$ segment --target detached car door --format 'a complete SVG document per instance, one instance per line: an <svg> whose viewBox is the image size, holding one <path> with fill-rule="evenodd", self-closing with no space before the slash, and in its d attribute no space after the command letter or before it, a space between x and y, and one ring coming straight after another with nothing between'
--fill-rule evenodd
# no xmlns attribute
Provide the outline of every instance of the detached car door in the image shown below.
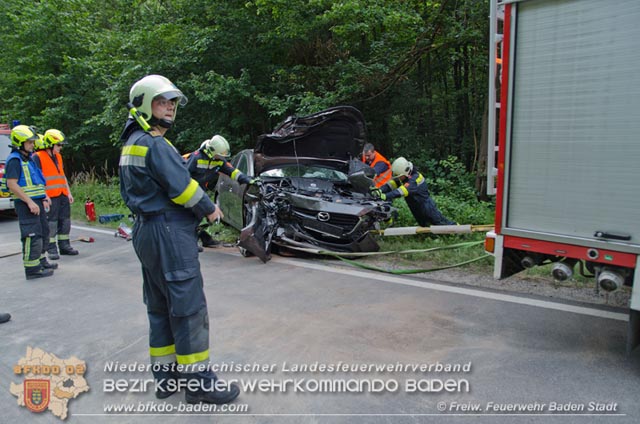
<svg viewBox="0 0 640 424"><path fill-rule="evenodd" d="M246 185L242 185L225 174L220 173L216 189L218 203L224 215L224 221L235 228L240 229L244 226L243 219L243 199L246 189ZM252 150L243 150L231 159L231 164L242 173L249 176L253 176L253 165Z"/></svg>

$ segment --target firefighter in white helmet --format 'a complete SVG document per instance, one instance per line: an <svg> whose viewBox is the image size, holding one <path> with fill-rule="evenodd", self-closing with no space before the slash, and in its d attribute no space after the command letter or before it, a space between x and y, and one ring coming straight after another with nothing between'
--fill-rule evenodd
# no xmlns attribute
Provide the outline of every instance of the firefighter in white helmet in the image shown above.
<svg viewBox="0 0 640 424"><path fill-rule="evenodd" d="M237 181L241 184L254 184L260 180L250 178L234 167L228 161L231 155L230 147L228 141L220 135L215 135L212 137L202 142L198 150L183 156L187 161L187 166L191 175L200 185L205 190L214 188L217 182L219 173L222 173ZM211 226L204 223L199 226L198 236L204 247L213 247L217 246L221 243L213 238L211 232Z"/></svg>
<svg viewBox="0 0 640 424"><path fill-rule="evenodd" d="M225 138L219 135L215 135L210 139L203 141L199 149L188 156L187 161L187 166L193 178L204 188L213 188L217 181L219 172L223 173L242 184L250 184L257 181L247 176L233 166L228 161L231 155L229 143Z"/></svg>
<svg viewBox="0 0 640 424"><path fill-rule="evenodd" d="M403 157L399 157L393 162L391 167L393 178L379 189L372 187L371 192L373 196L386 200L391 200L401 197L405 199L410 210L420 226L426 227L432 225L455 225L456 223L444 217L435 204L429 193L426 181L423 175L414 168L413 164Z"/></svg>
<svg viewBox="0 0 640 424"><path fill-rule="evenodd" d="M143 295L149 322L149 350L156 387L156 398L167 398L187 383L186 403L227 403L238 397L239 389L236 385L214 386L218 378L210 368L208 311L198 257L196 228L203 216L213 222L223 215L190 174L181 156L164 135L173 124L178 105L186 105L188 99L171 81L161 75L147 75L131 87L128 107L130 114L121 137L123 144L120 159L120 190L125 203L136 216L132 237L134 249L142 265L143 281Z"/></svg>

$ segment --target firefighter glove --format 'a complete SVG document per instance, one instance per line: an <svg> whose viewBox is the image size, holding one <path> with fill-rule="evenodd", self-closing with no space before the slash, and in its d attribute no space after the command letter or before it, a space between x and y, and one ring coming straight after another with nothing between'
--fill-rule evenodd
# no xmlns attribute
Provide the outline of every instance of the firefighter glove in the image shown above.
<svg viewBox="0 0 640 424"><path fill-rule="evenodd" d="M370 192L371 196L377 199L386 200L386 196L380 189L375 187L371 187L370 190Z"/></svg>

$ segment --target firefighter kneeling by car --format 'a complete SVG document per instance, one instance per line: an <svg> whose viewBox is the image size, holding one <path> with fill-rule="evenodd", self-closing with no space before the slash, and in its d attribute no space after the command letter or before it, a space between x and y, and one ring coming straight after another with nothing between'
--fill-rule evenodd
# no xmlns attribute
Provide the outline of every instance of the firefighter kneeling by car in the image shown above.
<svg viewBox="0 0 640 424"><path fill-rule="evenodd" d="M200 148L192 153L183 156L187 161L187 167L193 179L195 179L203 190L214 187L218 179L219 171L242 184L254 184L260 181L256 178L252 179L231 165L228 161L231 156L229 143L225 138L219 135L215 135L210 139L206 140L201 144ZM218 246L220 242L212 238L211 231L211 226L204 222L199 226L198 235L204 247L213 247Z"/></svg>
<svg viewBox="0 0 640 424"><path fill-rule="evenodd" d="M400 197L404 197L410 210L420 226L426 227L432 225L456 225L456 223L444 217L431 197L429 193L426 180L423 175L414 168L412 163L403 157L399 157L392 164L391 170L394 178L380 188L371 187L371 193L372 195L383 200L392 200Z"/></svg>

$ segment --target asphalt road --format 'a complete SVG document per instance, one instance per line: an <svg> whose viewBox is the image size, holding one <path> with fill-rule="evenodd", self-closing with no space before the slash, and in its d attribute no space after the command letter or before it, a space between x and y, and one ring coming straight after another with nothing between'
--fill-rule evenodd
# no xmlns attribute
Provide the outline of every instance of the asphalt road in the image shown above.
<svg viewBox="0 0 640 424"><path fill-rule="evenodd" d="M74 356L87 363L86 380L91 390L69 401L67 423L180 423L184 422L273 423L636 423L640 417L637 389L640 381L640 353L625 356L626 324L623 311L608 311L468 288L461 285L444 285L423 277L395 277L345 268L337 263L276 257L268 264L240 256L234 248L207 249L200 256L209 307L213 360L217 366L242 367L231 372L219 372L220 377L249 383L234 406L247 412L185 412L182 393L157 402L152 391L111 391L111 380L140 381L152 378L150 372L117 372L106 369L116 363L125 366L148 363L147 320L141 297L141 270L130 242L114 237L110 231L95 232L73 226L71 237L92 236L95 243L74 242L81 255L61 258L60 267L50 279L25 281L20 255L0 258L2 292L0 310L12 313L13 321L0 325L0 423L28 422L53 423L60 420L47 411L37 414L17 405L17 399L9 392L10 382L22 384L24 376L14 374L14 367L32 346L64 359ZM0 217L0 257L20 250L17 220ZM126 414L105 411L114 405L131 405L139 409Z"/></svg>

